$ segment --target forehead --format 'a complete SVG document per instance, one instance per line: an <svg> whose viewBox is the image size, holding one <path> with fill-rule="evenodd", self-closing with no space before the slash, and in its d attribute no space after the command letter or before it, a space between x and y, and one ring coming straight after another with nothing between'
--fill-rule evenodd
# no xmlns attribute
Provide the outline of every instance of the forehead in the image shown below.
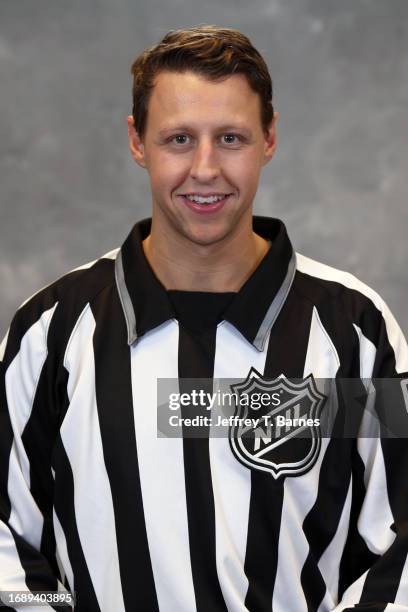
<svg viewBox="0 0 408 612"><path fill-rule="evenodd" d="M201 122L210 120L215 123L220 120L246 125L254 121L259 121L260 113L260 96L252 90L244 74L231 75L221 81L211 81L202 76L190 71L180 73L176 72L164 71L157 75L149 103L149 123L163 127L175 125L181 121L185 123L190 120Z"/></svg>

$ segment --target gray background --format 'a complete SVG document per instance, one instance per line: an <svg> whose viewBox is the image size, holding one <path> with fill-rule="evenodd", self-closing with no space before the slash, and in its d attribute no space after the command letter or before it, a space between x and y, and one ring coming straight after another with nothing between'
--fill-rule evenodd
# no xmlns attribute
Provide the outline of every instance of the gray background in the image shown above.
<svg viewBox="0 0 408 612"><path fill-rule="evenodd" d="M5 332L12 315L22 300L63 273L120 245L135 221L150 213L148 175L132 162L127 146L126 115L131 111L131 62L144 47L158 41L168 30L207 22L242 29L266 58L274 83L276 109L280 112L278 148L274 160L265 168L255 203L255 212L281 217L286 222L296 250L357 275L381 294L407 333L408 329L407 288L407 248L408 24L408 1L404 0L228 0L150 2L129 0L99 1L1 0L0 9L0 336Z"/></svg>

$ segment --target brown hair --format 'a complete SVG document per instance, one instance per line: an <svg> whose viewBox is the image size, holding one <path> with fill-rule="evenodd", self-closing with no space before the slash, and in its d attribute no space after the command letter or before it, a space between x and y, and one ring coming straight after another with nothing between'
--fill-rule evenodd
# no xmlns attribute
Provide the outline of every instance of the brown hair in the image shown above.
<svg viewBox="0 0 408 612"><path fill-rule="evenodd" d="M215 25L200 25L186 29L169 31L159 43L144 50L134 61L131 68L133 79L133 107L132 111L136 130L142 139L146 128L148 104L156 76L162 71L184 72L190 70L213 81L222 80L233 74L244 74L252 90L259 94L261 103L261 119L263 130L266 132L273 118L272 93L272 83L268 68L262 56L253 46L248 38L238 30L230 28L222 28Z"/></svg>

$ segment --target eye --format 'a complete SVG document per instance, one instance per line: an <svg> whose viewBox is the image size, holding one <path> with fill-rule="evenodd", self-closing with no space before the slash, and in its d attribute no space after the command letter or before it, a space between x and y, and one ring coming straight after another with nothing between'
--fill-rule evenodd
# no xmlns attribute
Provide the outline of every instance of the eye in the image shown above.
<svg viewBox="0 0 408 612"><path fill-rule="evenodd" d="M171 144L172 143L181 145L186 144L187 141L185 140L189 137L185 134L178 134L174 136L170 139Z"/></svg>
<svg viewBox="0 0 408 612"><path fill-rule="evenodd" d="M221 137L229 140L223 140L224 145L225 144L235 144L240 141L243 140L238 135L231 133L227 134L225 134Z"/></svg>

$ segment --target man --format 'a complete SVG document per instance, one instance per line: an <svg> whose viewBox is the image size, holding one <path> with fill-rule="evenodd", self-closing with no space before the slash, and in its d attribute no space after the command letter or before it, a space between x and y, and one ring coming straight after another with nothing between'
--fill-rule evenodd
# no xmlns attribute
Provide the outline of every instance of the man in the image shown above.
<svg viewBox="0 0 408 612"><path fill-rule="evenodd" d="M273 443L263 440L262 455L245 449L229 427L229 438L209 435L212 425L204 425L200 436L160 437L158 430L158 379L179 380L179 389L192 396L192 378L202 379L207 393L211 379L253 379L261 386L273 380L278 390L299 397L289 378L306 380L302 389L312 390L312 379L403 377L408 368L408 347L397 324L381 297L354 277L295 253L281 220L251 216L261 170L275 152L277 113L273 112L271 80L265 62L246 37L236 30L204 26L168 33L158 45L144 51L133 64L133 115L128 118L129 145L135 162L148 171L152 196L152 218L136 223L122 247L62 277L20 306L2 346L2 375L0 585L2 591L76 592L76 611L186 612L339 610L408 610L407 493L408 453L403 439L322 437L318 432L302 439L295 426L292 437L276 434ZM351 410L347 404L335 414L334 430ZM315 403L324 414L321 396L315 395ZM194 413L182 407L181 418Z"/></svg>

